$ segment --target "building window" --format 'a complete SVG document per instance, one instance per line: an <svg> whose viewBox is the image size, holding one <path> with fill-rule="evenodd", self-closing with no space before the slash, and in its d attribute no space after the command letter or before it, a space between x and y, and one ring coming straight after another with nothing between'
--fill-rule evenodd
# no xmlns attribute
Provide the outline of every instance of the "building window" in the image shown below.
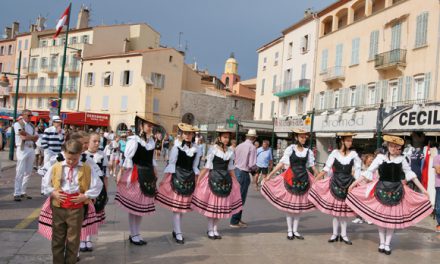
<svg viewBox="0 0 440 264"><path fill-rule="evenodd" d="M91 87L89 86L94 86L95 78L95 77L93 72L88 72L86 76L86 86Z"/></svg>
<svg viewBox="0 0 440 264"><path fill-rule="evenodd" d="M277 75L274 75L273 78L273 83L272 92L276 92L277 90L277 86L276 88L277 83L276 85L277 81Z"/></svg>
<svg viewBox="0 0 440 264"><path fill-rule="evenodd" d="M234 109L238 109L238 100L235 99L234 102Z"/></svg>
<svg viewBox="0 0 440 264"><path fill-rule="evenodd" d="M89 42L89 36L87 35L83 35L82 38L82 42L86 44L90 43Z"/></svg>
<svg viewBox="0 0 440 264"><path fill-rule="evenodd" d="M151 77L153 84L154 88L164 89L165 85L165 75L157 73L153 73L152 72Z"/></svg>
<svg viewBox="0 0 440 264"><path fill-rule="evenodd" d="M401 43L401 32L402 24L401 22L397 22L391 29L391 50L400 49Z"/></svg>
<svg viewBox="0 0 440 264"><path fill-rule="evenodd" d="M373 85L369 85L368 88L368 104L371 105L375 104L376 102L376 88L374 84Z"/></svg>
<svg viewBox="0 0 440 264"><path fill-rule="evenodd" d="M263 61L264 64L267 63L267 57L265 57L264 56Z"/></svg>
<svg viewBox="0 0 440 264"><path fill-rule="evenodd" d="M125 111L123 112L127 111L128 105L128 96L122 96L121 99L121 111Z"/></svg>
<svg viewBox="0 0 440 264"><path fill-rule="evenodd" d="M4 71L3 70L3 63L0 63L0 72Z"/></svg>
<svg viewBox="0 0 440 264"><path fill-rule="evenodd" d="M109 109L109 96L103 96L102 105L102 110L104 111L108 111Z"/></svg>
<svg viewBox="0 0 440 264"><path fill-rule="evenodd" d="M263 79L262 82L261 91L261 95L264 95L265 83L265 79Z"/></svg>
<svg viewBox="0 0 440 264"><path fill-rule="evenodd" d="M259 119L262 120L263 112L263 103L260 103L260 104Z"/></svg>
<svg viewBox="0 0 440 264"><path fill-rule="evenodd" d="M421 47L427 45L427 36L428 30L427 32L428 22L428 12L423 12L423 13L418 16L417 15L416 26L416 33L415 48Z"/></svg>
<svg viewBox="0 0 440 264"><path fill-rule="evenodd" d="M77 37L71 37L70 43L72 44L76 44L77 42Z"/></svg>
<svg viewBox="0 0 440 264"><path fill-rule="evenodd" d="M418 76L414 77L414 90L415 100L421 100L425 99L425 79L423 75L422 76Z"/></svg>
<svg viewBox="0 0 440 264"><path fill-rule="evenodd" d="M328 64L328 49L324 49L322 52L321 59L321 73L323 73L327 72Z"/></svg>
<svg viewBox="0 0 440 264"><path fill-rule="evenodd" d="M123 71L122 74L121 78L122 78L121 82L122 86L130 86L132 83L133 71L131 71L125 70L127 71Z"/></svg>
<svg viewBox="0 0 440 264"><path fill-rule="evenodd" d="M392 104L393 106L394 104L394 103L398 102L398 82L396 81L394 81L389 83L390 101Z"/></svg>
<svg viewBox="0 0 440 264"><path fill-rule="evenodd" d="M302 64L301 69L301 78L302 80L306 79L306 76L307 64Z"/></svg>
<svg viewBox="0 0 440 264"><path fill-rule="evenodd" d="M274 66L277 66L278 64L278 62L279 52L277 52L276 51L275 56Z"/></svg>
<svg viewBox="0 0 440 264"><path fill-rule="evenodd" d="M47 43L48 45L47 40L40 40L39 46L42 47L47 47Z"/></svg>
<svg viewBox="0 0 440 264"><path fill-rule="evenodd" d="M340 91L338 90L339 91L335 91L334 94L334 102L333 106L336 110L337 107L338 109L340 105L340 101L339 94L340 96Z"/></svg>
<svg viewBox="0 0 440 264"><path fill-rule="evenodd" d="M85 110L89 111L90 109L91 111L91 96L86 96L85 105Z"/></svg>
<svg viewBox="0 0 440 264"><path fill-rule="evenodd" d="M18 51L21 51L22 47L22 40L19 40L18 43Z"/></svg>
<svg viewBox="0 0 440 264"><path fill-rule="evenodd" d="M320 110L324 109L325 107L325 97L324 92L323 92L319 94L319 102L318 106Z"/></svg>
<svg viewBox="0 0 440 264"><path fill-rule="evenodd" d="M255 103L252 103L251 111L254 112L255 110Z"/></svg>
<svg viewBox="0 0 440 264"><path fill-rule="evenodd" d="M1 46L0 49L0 56L3 56L4 54L4 46Z"/></svg>
<svg viewBox="0 0 440 264"><path fill-rule="evenodd" d="M275 101L272 101L271 104L271 117L274 117L274 113L275 107L274 109L275 105Z"/></svg>
<svg viewBox="0 0 440 264"><path fill-rule="evenodd" d="M229 81L230 81L229 77L226 77L225 82L225 87L228 88L229 88Z"/></svg>
<svg viewBox="0 0 440 264"><path fill-rule="evenodd" d="M293 51L293 42L290 42L288 45L288 54L287 59L291 59L293 54L292 55Z"/></svg>
<svg viewBox="0 0 440 264"><path fill-rule="evenodd" d="M12 45L9 45L8 48L8 55L12 55L13 48Z"/></svg>
<svg viewBox="0 0 440 264"><path fill-rule="evenodd" d="M47 68L47 59L46 57L42 57L40 63L40 68L44 69Z"/></svg>
<svg viewBox="0 0 440 264"><path fill-rule="evenodd" d="M169 56L169 63L172 63L173 59L173 56Z"/></svg>
<svg viewBox="0 0 440 264"><path fill-rule="evenodd" d="M24 43L24 50L28 50L29 41L27 38Z"/></svg>
<svg viewBox="0 0 440 264"><path fill-rule="evenodd" d="M112 72L105 72L103 75L103 86L110 86L112 85L113 77L112 79L113 75Z"/></svg>
<svg viewBox="0 0 440 264"><path fill-rule="evenodd" d="M159 100L158 98L154 98L153 103L153 112L155 113L159 113Z"/></svg>
<svg viewBox="0 0 440 264"><path fill-rule="evenodd" d="M76 100L76 99L71 98L70 100L69 98L68 104L68 108L69 110L73 110L75 108Z"/></svg>
<svg viewBox="0 0 440 264"><path fill-rule="evenodd" d="M38 98L37 101L37 107L38 109L42 109L43 107L43 98Z"/></svg>
<svg viewBox="0 0 440 264"><path fill-rule="evenodd" d="M22 61L22 69L28 68L27 67L27 58L23 58Z"/></svg>
<svg viewBox="0 0 440 264"><path fill-rule="evenodd" d="M356 88L357 87L353 86L351 87L350 88L350 106L355 106L356 104Z"/></svg>
<svg viewBox="0 0 440 264"><path fill-rule="evenodd" d="M308 35L304 35L306 36L302 37L301 42L301 52L304 53L308 52L309 48L309 37Z"/></svg>
<svg viewBox="0 0 440 264"><path fill-rule="evenodd" d="M351 61L351 65L358 65L359 63L359 54L360 42L360 38L356 38L352 40L352 48Z"/></svg>
<svg viewBox="0 0 440 264"><path fill-rule="evenodd" d="M377 30L370 33L370 39L369 56L369 60L371 60L375 59L375 55L379 54L378 53L379 43L379 30L378 32Z"/></svg>

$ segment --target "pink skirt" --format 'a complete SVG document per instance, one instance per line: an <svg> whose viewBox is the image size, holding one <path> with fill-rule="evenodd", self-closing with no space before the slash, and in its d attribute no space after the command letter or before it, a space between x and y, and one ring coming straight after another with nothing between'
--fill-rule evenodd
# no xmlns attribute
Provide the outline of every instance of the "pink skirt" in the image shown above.
<svg viewBox="0 0 440 264"><path fill-rule="evenodd" d="M230 194L226 197L221 197L214 194L209 186L209 175L206 175L200 182L196 187L195 191L193 195L191 208L203 215L210 218L230 218L234 214L238 213L242 208L242 203L240 190L240 186L238 182L235 178L232 178L232 188Z"/></svg>
<svg viewBox="0 0 440 264"><path fill-rule="evenodd" d="M176 193L172 188L171 184L172 174L170 173L166 173L163 180L159 185L158 193L156 199L163 207L172 211L173 212L184 213L192 211L191 206L192 199L192 195L188 196L183 196Z"/></svg>
<svg viewBox="0 0 440 264"><path fill-rule="evenodd" d="M117 192L115 198L115 203L121 207L121 208L129 213L140 216L148 215L155 212L155 198L146 196L142 193L138 182L132 182L127 186L127 181L128 177L131 177L131 169L125 171L117 185Z"/></svg>
<svg viewBox="0 0 440 264"><path fill-rule="evenodd" d="M261 189L261 194L274 206L278 209L284 212L295 214L307 212L315 210L315 206L309 201L308 196L309 191L308 191L302 195L297 195L293 194L286 189L284 185L284 179L283 174L277 176L269 181L265 181ZM313 187L314 178L309 172L309 185Z"/></svg>
<svg viewBox="0 0 440 264"><path fill-rule="evenodd" d="M102 211L98 212L96 212L96 218L97 216L99 226L103 225L104 224L105 224L106 215L105 214L105 210L103 209Z"/></svg>
<svg viewBox="0 0 440 264"><path fill-rule="evenodd" d="M322 180L315 181L310 190L309 193L308 199L315 205L317 209L323 213L331 215L335 217L353 217L357 214L346 204L346 200L340 200L335 198L331 192L330 187L331 177L328 177Z"/></svg>
<svg viewBox="0 0 440 264"><path fill-rule="evenodd" d="M351 191L347 198L347 203L358 215L380 227L394 229L402 229L416 224L432 213L433 209L429 200L425 195L415 192L405 185L404 186L404 194L399 204L392 206L384 205L378 201L374 194L370 194L369 190L379 181L377 180L367 184L358 186Z"/></svg>
<svg viewBox="0 0 440 264"><path fill-rule="evenodd" d="M49 240L53 239L52 238L52 223L53 219L52 216L51 199L52 198L48 197L42 207L39 218L38 231L41 235ZM99 221L96 215L95 209L93 203L89 203L86 217L83 221L82 226L80 240L86 240L87 236L89 236L98 234L98 229Z"/></svg>

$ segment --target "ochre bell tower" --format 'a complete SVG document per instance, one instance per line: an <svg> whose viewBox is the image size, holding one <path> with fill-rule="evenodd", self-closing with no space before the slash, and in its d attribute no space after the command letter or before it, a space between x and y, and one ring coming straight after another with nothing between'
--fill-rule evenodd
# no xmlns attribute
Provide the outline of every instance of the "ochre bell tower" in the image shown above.
<svg viewBox="0 0 440 264"><path fill-rule="evenodd" d="M240 81L240 77L238 74L238 65L237 61L234 56L234 53L231 53L230 57L226 60L224 73L222 74L221 81L225 84L225 88L231 90L232 92L232 87L237 83Z"/></svg>

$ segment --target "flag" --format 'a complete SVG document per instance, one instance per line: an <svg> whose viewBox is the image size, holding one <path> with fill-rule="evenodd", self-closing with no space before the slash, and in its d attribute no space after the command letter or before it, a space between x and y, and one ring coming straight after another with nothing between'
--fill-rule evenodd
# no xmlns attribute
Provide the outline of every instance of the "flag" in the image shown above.
<svg viewBox="0 0 440 264"><path fill-rule="evenodd" d="M428 184L429 172L430 154L430 145L428 144L426 151L425 157L423 165L422 172L421 182L424 188L427 189Z"/></svg>
<svg viewBox="0 0 440 264"><path fill-rule="evenodd" d="M64 25L66 25L68 20L68 16L70 15L70 5L68 6L64 12L57 23L56 28L56 32L54 36L53 37L54 39L57 38L61 31Z"/></svg>

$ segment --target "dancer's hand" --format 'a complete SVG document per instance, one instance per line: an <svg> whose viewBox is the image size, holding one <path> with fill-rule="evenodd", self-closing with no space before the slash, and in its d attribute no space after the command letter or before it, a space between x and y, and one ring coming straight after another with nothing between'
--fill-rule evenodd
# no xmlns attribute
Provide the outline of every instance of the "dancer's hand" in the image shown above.
<svg viewBox="0 0 440 264"><path fill-rule="evenodd" d="M60 192L56 190L52 192L51 196L57 200L61 202L64 202L66 200L67 196L65 193Z"/></svg>
<svg viewBox="0 0 440 264"><path fill-rule="evenodd" d="M348 191L349 192L351 192L358 184L356 180L355 182L354 182L349 186Z"/></svg>
<svg viewBox="0 0 440 264"><path fill-rule="evenodd" d="M430 196L427 190L423 190L423 194L429 199L427 200L430 200Z"/></svg>
<svg viewBox="0 0 440 264"><path fill-rule="evenodd" d="M74 203L82 203L89 199L85 194L80 193L80 194L72 199L70 200Z"/></svg>

